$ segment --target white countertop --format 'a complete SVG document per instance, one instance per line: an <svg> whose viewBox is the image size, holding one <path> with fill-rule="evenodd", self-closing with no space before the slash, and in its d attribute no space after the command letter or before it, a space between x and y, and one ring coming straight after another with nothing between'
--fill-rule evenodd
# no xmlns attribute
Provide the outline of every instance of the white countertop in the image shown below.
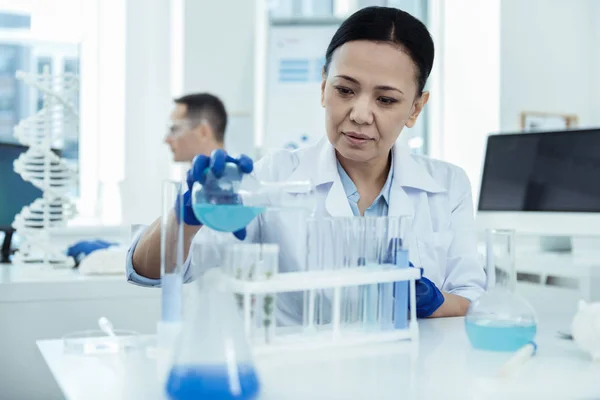
<svg viewBox="0 0 600 400"><path fill-rule="evenodd" d="M539 311L538 352L537 356L508 378L500 379L495 374L510 354L485 352L472 349L467 339L462 318L420 320L420 341L416 347L404 342L315 352L287 353L260 357L255 360L263 386L262 399L391 399L408 398L431 399L439 398L532 399L600 398L600 364L593 364L588 356L577 348L573 342L557 338L557 329L568 329L577 301L577 291L520 284L519 289ZM163 398L157 383L155 360L145 357L87 357L64 355L61 340L38 340L38 347L67 399L102 399Z"/></svg>
<svg viewBox="0 0 600 400"><path fill-rule="evenodd" d="M75 268L60 268L39 264L24 265L10 264L0 264L0 287L7 287L3 285L19 284L42 283L90 282L93 281L121 281L125 279L125 268L123 263L123 273L111 275L83 275Z"/></svg>
<svg viewBox="0 0 600 400"><path fill-rule="evenodd" d="M20 302L46 300L51 301L79 299L132 297L147 296L152 292L146 288L138 287L127 282L124 272L124 266L122 274L108 275L83 275L77 269L69 268L57 268L52 266L32 265L0 264L0 302Z"/></svg>

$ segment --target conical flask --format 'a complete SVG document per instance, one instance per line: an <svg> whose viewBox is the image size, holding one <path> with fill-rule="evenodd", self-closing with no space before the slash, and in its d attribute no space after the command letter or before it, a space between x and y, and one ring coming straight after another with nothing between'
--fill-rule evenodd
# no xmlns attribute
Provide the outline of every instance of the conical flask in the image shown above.
<svg viewBox="0 0 600 400"><path fill-rule="evenodd" d="M211 269L195 282L195 286L197 290L193 298L195 306L186 317L183 329L174 353L173 365L166 386L166 391L170 398L175 400L204 399L244 400L257 398L260 386L247 339L244 334L243 324L235 302L234 295L224 286L219 269Z"/></svg>
<svg viewBox="0 0 600 400"><path fill-rule="evenodd" d="M516 286L516 278L514 243L515 232L511 230L488 230L486 234L486 260L487 290L480 298L472 302L468 310L465 320L467 334L473 347L484 350L499 351L515 351L528 343L533 342L537 331L537 322L534 308L521 296L515 292Z"/></svg>

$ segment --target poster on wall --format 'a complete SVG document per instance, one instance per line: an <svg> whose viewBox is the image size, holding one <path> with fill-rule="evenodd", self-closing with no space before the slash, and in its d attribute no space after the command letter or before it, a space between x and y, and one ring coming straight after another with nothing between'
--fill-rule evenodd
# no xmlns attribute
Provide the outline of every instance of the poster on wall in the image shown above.
<svg viewBox="0 0 600 400"><path fill-rule="evenodd" d="M324 113L320 101L320 90L326 49L339 24L332 23L323 25L272 25L270 31L266 100L264 150L283 148L295 149L315 143L325 134L324 125Z"/></svg>

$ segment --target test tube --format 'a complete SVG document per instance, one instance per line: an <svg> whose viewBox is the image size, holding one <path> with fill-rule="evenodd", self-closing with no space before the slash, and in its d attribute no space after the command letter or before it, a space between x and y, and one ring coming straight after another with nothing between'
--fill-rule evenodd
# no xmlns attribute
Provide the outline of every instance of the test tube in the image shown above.
<svg viewBox="0 0 600 400"><path fill-rule="evenodd" d="M184 272L183 267L185 260L184 226L183 217L184 205L183 196L186 183L168 180L162 183L162 201L163 209L161 223L161 322L180 322L182 317L183 276Z"/></svg>
<svg viewBox="0 0 600 400"><path fill-rule="evenodd" d="M384 242L386 230L386 217L365 217L365 268L376 268L383 263L383 259L382 254L385 248ZM377 284L368 285L364 288L363 309L363 326L368 329L377 326L378 318L379 289Z"/></svg>
<svg viewBox="0 0 600 400"><path fill-rule="evenodd" d="M279 246L276 244L263 244L261 247L261 259L256 277L257 280L266 280L271 279L278 273L279 257ZM262 296L261 307L261 313L262 317L260 321L264 329L265 337L265 343L270 343L274 340L276 321L276 301L277 297L275 294L267 293Z"/></svg>
<svg viewBox="0 0 600 400"><path fill-rule="evenodd" d="M335 270L347 267L347 261L353 258L351 251L353 251L351 232L351 218L339 217L332 218L313 218L308 220L308 245L307 270ZM304 312L304 327L313 327L309 318L313 315L311 309L314 305L314 323L317 327L331 323L333 314L333 289L325 289L314 292L314 302L311 306L311 292L305 293ZM342 298L340 294L340 310L342 323L349 314L349 302L347 296Z"/></svg>
<svg viewBox="0 0 600 400"><path fill-rule="evenodd" d="M258 275L261 252L260 244L250 243L231 244L229 255L226 259L230 265L228 268L232 276L236 279L246 281L254 281ZM243 311L243 316L247 337L253 338L255 328L260 325L261 313L256 311L256 306L257 300L255 295L235 293L235 299L239 310Z"/></svg>
<svg viewBox="0 0 600 400"><path fill-rule="evenodd" d="M330 248L324 248L323 251L328 252L329 258L326 260L325 269L334 270L344 269L348 255L347 234L349 218L343 217L334 217L329 220L330 235L332 244ZM327 290L328 296L323 296L323 323L329 323L333 317L333 308L334 290ZM341 289L339 290L340 304L340 319L345 315L344 311L347 303L341 295L345 292Z"/></svg>
<svg viewBox="0 0 600 400"><path fill-rule="evenodd" d="M394 292L394 283L383 283L379 285L379 322L382 330L386 330L393 329ZM383 242L380 251L379 258L381 262L388 265L393 264L394 259L390 250L387 249L392 235L390 235L390 220L396 217L383 217L381 233ZM396 229L391 229L392 234L397 234Z"/></svg>
<svg viewBox="0 0 600 400"><path fill-rule="evenodd" d="M391 239L390 240L388 250L392 259L392 263L398 268L409 268L409 246L410 240L409 233L412 220L407 217L389 217L388 233ZM408 326L408 299L409 295L408 291L409 281L394 282L394 329L406 329Z"/></svg>
<svg viewBox="0 0 600 400"><path fill-rule="evenodd" d="M352 242L351 218L347 217L341 217L336 220L339 229L338 233L340 237L342 249L342 255L339 260L340 264L336 268L343 269L348 268L351 263L351 259L354 257L353 253L355 249ZM348 320L349 307L350 307L349 303L348 288L342 288L339 290L340 316L340 324L345 324Z"/></svg>
<svg viewBox="0 0 600 400"><path fill-rule="evenodd" d="M344 217L333 217L321 220L325 227L323 236L328 238L320 250L321 254L320 258L323 270L338 270L346 267L346 260L349 258L348 249L350 247L348 234L349 230L348 224L351 219ZM321 290L320 316L319 325L328 324L332 322L334 309L334 289ZM335 311L339 313L340 321L342 324L345 320L348 302L345 295L347 293L343 287L338 290L339 296L340 309Z"/></svg>
<svg viewBox="0 0 600 400"><path fill-rule="evenodd" d="M320 237L319 233L320 221L315 218L309 218L307 221L307 238L306 261L306 271L312 271L320 269L320 262L319 258L320 250ZM313 328L320 318L319 310L321 299L318 294L311 304L310 294L306 291L303 295L304 302L303 309L303 327Z"/></svg>
<svg viewBox="0 0 600 400"><path fill-rule="evenodd" d="M366 220L362 217L352 217L347 219L346 230L346 237L345 268L349 268L364 267L365 261L365 226ZM343 319L346 325L353 325L361 320L362 313L363 287L346 287L342 299L342 304L345 304L345 318Z"/></svg>
<svg viewBox="0 0 600 400"><path fill-rule="evenodd" d="M338 218L327 218L322 221L323 231L323 237L320 260L321 266L321 270L335 270L341 268L343 265L344 250L343 245L343 236L340 236L337 230L340 222ZM320 325L329 323L331 320L331 300L333 297L333 290L321 290L320 315Z"/></svg>

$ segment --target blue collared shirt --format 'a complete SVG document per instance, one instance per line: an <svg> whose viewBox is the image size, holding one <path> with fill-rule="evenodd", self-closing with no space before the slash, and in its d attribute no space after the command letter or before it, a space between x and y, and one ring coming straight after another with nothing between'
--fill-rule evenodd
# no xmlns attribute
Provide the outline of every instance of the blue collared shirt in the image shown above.
<svg viewBox="0 0 600 400"><path fill-rule="evenodd" d="M364 216L370 216L379 217L388 215L389 202L391 186L393 178L393 168L390 168L385 184L380 193L370 206L364 211ZM354 183L338 161L337 166L338 172L347 197L354 216L359 216L360 212L358 207L358 203L360 196Z"/></svg>

